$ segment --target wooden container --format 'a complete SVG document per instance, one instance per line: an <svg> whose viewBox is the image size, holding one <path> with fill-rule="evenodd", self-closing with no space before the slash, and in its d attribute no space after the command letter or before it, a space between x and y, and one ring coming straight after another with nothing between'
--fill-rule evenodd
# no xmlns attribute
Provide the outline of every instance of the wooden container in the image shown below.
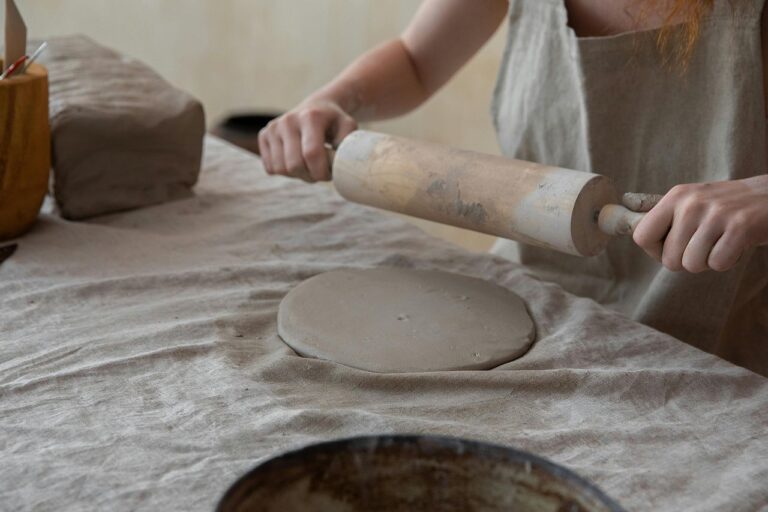
<svg viewBox="0 0 768 512"><path fill-rule="evenodd" d="M47 191L50 168L50 138L48 100L48 77L46 69L40 65L32 64L26 74L0 81L0 240L15 238L27 231L35 222Z"/></svg>

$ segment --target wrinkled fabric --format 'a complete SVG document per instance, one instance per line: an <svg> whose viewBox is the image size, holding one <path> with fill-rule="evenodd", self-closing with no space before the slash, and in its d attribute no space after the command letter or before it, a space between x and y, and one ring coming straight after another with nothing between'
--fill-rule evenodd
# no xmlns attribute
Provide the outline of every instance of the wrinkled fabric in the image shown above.
<svg viewBox="0 0 768 512"><path fill-rule="evenodd" d="M257 159L213 139L207 143L204 170L194 198L77 223L46 214L0 267L0 508L11 510L210 510L234 479L265 458L313 442L360 434L429 433L492 441L535 453L580 473L632 511L753 511L768 503L768 380L536 278L523 267L494 256L467 252L431 237L396 217L344 201L329 188L266 176ZM524 357L491 371L373 374L329 362L299 357L280 340L276 331L277 308L286 293L303 280L327 270L380 266L437 269L479 277L505 286L525 299L537 328L537 342Z"/></svg>
<svg viewBox="0 0 768 512"><path fill-rule="evenodd" d="M718 1L703 25L695 51L686 68L658 51L656 30L605 37L577 38L568 24L564 0L511 0L509 38L494 97L493 114L501 148L507 156L611 176L620 192L666 193L676 184L740 179L765 173L765 129L760 16L764 0ZM768 248L759 248L744 255L736 267L725 273L709 272L695 275L666 270L627 238L612 240L606 252L595 258L581 258L505 241L498 242L493 252L523 263L542 278L559 284L572 293L593 299L690 344L768 376Z"/></svg>

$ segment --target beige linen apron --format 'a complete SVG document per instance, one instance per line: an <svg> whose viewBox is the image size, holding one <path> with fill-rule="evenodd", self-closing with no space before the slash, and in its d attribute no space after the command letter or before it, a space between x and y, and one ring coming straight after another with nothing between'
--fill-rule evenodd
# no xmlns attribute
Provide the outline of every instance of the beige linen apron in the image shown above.
<svg viewBox="0 0 768 512"><path fill-rule="evenodd" d="M656 44L657 30L608 37L578 38L568 26L564 0L510 0L508 42L496 88L492 109L500 145L507 156L612 176L620 191L664 193L676 184L746 178L765 172L766 132L761 60L760 16L764 0L716 1L716 7L703 24L700 39L687 70L665 61ZM669 271L645 255L629 238L613 240L604 254L589 260L501 240L493 252L521 261L544 279L556 282L571 292L606 304L645 324L768 376L768 250L759 247L743 257L737 267L725 273L708 272L696 275Z"/></svg>

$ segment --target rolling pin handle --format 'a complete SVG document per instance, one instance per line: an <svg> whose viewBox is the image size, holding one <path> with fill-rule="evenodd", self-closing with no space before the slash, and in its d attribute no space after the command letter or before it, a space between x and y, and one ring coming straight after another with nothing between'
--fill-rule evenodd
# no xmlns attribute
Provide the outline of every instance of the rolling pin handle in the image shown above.
<svg viewBox="0 0 768 512"><path fill-rule="evenodd" d="M333 167L333 163L335 158L336 152L336 148L334 148L331 144L327 143L325 145L326 153L331 171L332 173Z"/></svg>
<svg viewBox="0 0 768 512"><path fill-rule="evenodd" d="M625 193L622 198L622 205L611 204L603 207L598 216L598 225L601 231L612 236L623 236L632 235L636 227L648 211L650 211L663 197L662 195L637 193Z"/></svg>
<svg viewBox="0 0 768 512"><path fill-rule="evenodd" d="M598 225L600 230L605 233L612 236L625 236L632 235L636 227L646 214L644 213L635 212L623 206L615 204L610 204L603 207L600 212L598 218Z"/></svg>

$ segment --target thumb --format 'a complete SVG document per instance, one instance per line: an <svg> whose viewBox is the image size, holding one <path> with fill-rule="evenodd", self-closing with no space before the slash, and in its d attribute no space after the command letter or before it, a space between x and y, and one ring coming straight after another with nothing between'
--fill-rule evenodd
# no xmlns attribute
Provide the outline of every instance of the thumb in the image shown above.
<svg viewBox="0 0 768 512"><path fill-rule="evenodd" d="M338 120L332 131L331 141L334 147L338 147L347 135L358 129L357 121L350 117L345 117Z"/></svg>

